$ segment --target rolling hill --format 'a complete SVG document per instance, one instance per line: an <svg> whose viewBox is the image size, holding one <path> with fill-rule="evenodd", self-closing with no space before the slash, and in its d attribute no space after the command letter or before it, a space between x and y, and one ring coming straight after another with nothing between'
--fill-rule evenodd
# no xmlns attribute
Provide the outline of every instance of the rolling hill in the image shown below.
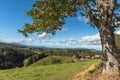
<svg viewBox="0 0 120 80"><path fill-rule="evenodd" d="M100 60L90 60L86 61L78 63L70 63L62 64L48 65L34 66L19 68L4 70L0 70L0 80L73 80L74 76L78 73L85 70L86 69L93 64L96 63L100 62Z"/></svg>
<svg viewBox="0 0 120 80"><path fill-rule="evenodd" d="M7 46L20 47L27 47L27 46L22 44L16 43L10 43L0 42L0 46Z"/></svg>

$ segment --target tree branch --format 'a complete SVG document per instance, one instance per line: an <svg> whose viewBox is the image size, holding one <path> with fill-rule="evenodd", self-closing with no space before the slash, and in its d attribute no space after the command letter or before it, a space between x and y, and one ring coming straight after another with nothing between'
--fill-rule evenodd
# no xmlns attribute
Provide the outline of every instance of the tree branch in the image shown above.
<svg viewBox="0 0 120 80"><path fill-rule="evenodd" d="M84 6L86 10L86 12L90 20L93 21L94 25L95 24L98 29L99 27L99 22L97 18L92 14L92 10L91 9L88 5L88 1L87 0L85 4L84 2Z"/></svg>

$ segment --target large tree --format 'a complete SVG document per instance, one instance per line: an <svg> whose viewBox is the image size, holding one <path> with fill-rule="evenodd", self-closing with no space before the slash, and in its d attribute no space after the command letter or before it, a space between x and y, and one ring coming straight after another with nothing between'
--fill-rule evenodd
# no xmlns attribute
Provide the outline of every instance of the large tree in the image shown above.
<svg viewBox="0 0 120 80"><path fill-rule="evenodd" d="M88 18L89 18L89 23L91 26L95 26L99 31L101 39L102 46L102 50L103 68L103 73L116 72L120 71L119 70L118 65L118 57L115 43L114 38L114 29L119 26L120 17L119 14L119 5L117 1L118 0L37 0L33 7L30 11L25 14L27 16L32 16L33 22L32 24L25 24L24 28L23 30L19 30L19 32L21 32L26 36L28 36L28 34L36 32L38 33L45 32L54 34L58 29L61 29L63 24L65 24L65 18L70 17L77 16L79 12L80 14L80 15L84 16Z"/></svg>

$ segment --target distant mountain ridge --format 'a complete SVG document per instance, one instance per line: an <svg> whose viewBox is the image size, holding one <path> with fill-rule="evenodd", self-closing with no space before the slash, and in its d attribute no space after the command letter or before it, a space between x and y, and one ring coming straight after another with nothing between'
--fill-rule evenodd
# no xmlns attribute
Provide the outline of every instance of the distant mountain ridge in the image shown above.
<svg viewBox="0 0 120 80"><path fill-rule="evenodd" d="M8 46L17 47L21 47L34 48L44 48L45 49L50 47L38 46L32 46L23 44L17 43L12 43L0 42L0 46Z"/></svg>
<svg viewBox="0 0 120 80"><path fill-rule="evenodd" d="M0 46L8 46L17 47L30 48L36 48L49 49L54 49L52 50L56 49L54 50L59 49L63 49L74 50L75 49L89 51L87 50L94 51L102 51L100 50L91 49L85 48L55 48L42 46L34 46L26 45L18 43L12 43L0 42Z"/></svg>
<svg viewBox="0 0 120 80"><path fill-rule="evenodd" d="M8 46L21 47L28 47L26 45L17 43L10 43L0 42L0 46Z"/></svg>

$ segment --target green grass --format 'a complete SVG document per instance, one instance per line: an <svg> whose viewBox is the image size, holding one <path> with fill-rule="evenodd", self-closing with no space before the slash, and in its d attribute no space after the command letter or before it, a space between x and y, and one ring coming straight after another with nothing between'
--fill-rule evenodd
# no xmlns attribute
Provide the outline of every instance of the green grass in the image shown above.
<svg viewBox="0 0 120 80"><path fill-rule="evenodd" d="M49 56L47 57L42 59L32 64L31 66L35 66L42 65L55 64L53 61L54 60L59 61L55 63L69 63L71 61L71 57L61 56Z"/></svg>
<svg viewBox="0 0 120 80"><path fill-rule="evenodd" d="M100 60L87 60L89 61L85 61L78 63L70 63L62 64L48 65L34 66L19 68L12 69L6 70L0 70L0 80L72 80L75 75L80 72L86 69L91 65L94 63L100 62Z"/></svg>

